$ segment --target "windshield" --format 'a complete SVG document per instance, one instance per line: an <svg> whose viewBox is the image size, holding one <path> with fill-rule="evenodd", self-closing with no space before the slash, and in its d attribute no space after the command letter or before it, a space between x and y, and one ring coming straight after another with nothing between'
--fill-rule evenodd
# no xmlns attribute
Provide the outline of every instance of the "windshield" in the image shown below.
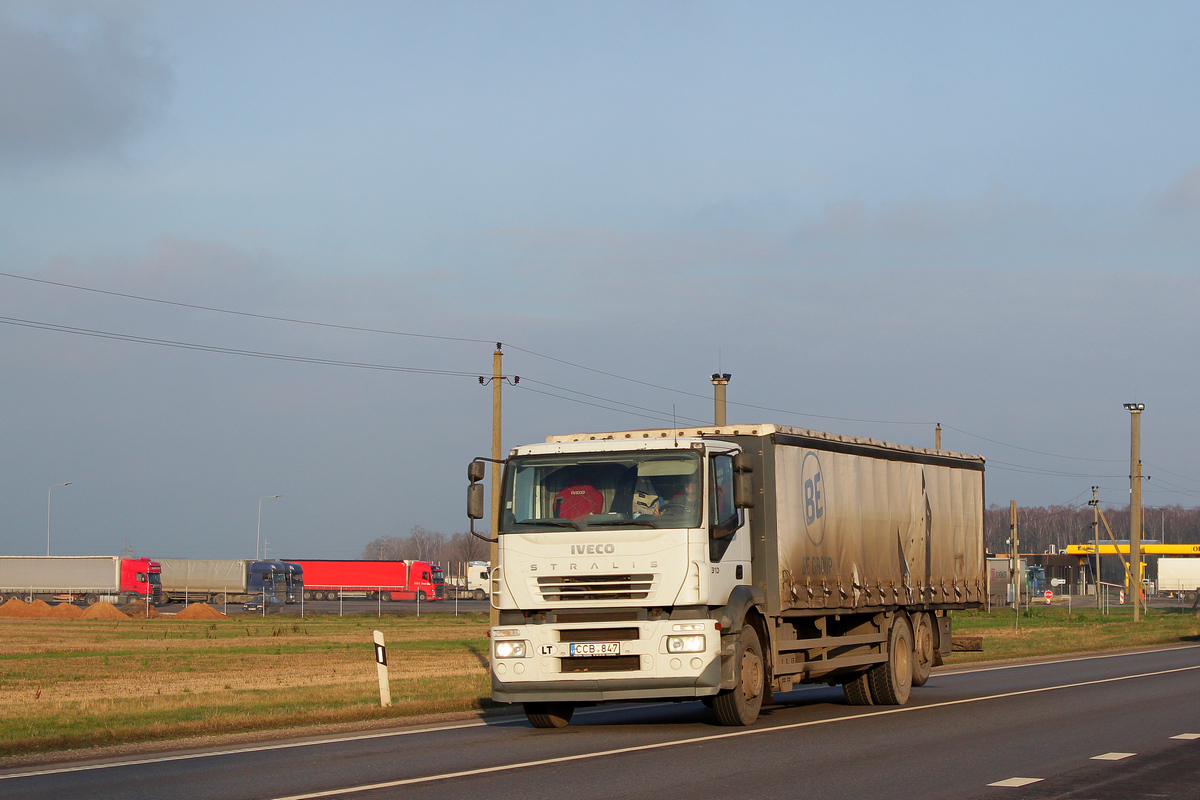
<svg viewBox="0 0 1200 800"><path fill-rule="evenodd" d="M699 453L688 450L622 453L537 455L512 458L506 474L505 499L500 527L502 533L618 527L697 527L700 523L700 490L701 465Z"/></svg>

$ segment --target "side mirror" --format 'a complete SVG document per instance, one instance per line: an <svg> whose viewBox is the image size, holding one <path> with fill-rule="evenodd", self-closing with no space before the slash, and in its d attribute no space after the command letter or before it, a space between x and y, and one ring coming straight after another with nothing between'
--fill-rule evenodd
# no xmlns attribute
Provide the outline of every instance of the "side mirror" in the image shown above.
<svg viewBox="0 0 1200 800"><path fill-rule="evenodd" d="M754 508L755 504L755 498L752 463L748 455L744 453L740 453L734 457L734 506L740 509Z"/></svg>
<svg viewBox="0 0 1200 800"><path fill-rule="evenodd" d="M473 460L468 467L468 479L473 484L477 483L483 480L485 476L485 466L483 462L478 460Z"/></svg>
<svg viewBox="0 0 1200 800"><path fill-rule="evenodd" d="M470 519L475 520L482 519L484 515L485 500L484 495L484 486L480 483L474 482L468 487L467 508L467 514ZM478 465L482 467L481 462L472 462L472 466Z"/></svg>

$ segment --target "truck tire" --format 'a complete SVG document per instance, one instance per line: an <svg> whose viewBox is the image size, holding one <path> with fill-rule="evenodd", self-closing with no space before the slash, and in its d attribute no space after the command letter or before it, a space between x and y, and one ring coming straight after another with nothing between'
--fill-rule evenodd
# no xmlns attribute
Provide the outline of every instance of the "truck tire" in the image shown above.
<svg viewBox="0 0 1200 800"><path fill-rule="evenodd" d="M761 645L757 634L751 626L745 625L739 633L735 645L733 668L736 685L731 689L723 690L714 697L713 707L718 723L727 726L744 726L752 724L757 718L764 698L765 670Z"/></svg>
<svg viewBox="0 0 1200 800"><path fill-rule="evenodd" d="M928 613L917 613L913 618L914 636L913 647L914 649L912 686L923 686L927 681L934 665L935 653L932 616Z"/></svg>
<svg viewBox="0 0 1200 800"><path fill-rule="evenodd" d="M417 599L421 602L425 602L428 598L427 593L423 590L417 592Z"/></svg>
<svg viewBox="0 0 1200 800"><path fill-rule="evenodd" d="M911 626L905 615L897 614L893 619L891 628L888 635L888 646L887 661L872 668L868 673L873 700L876 705L904 705L908 700L912 684L913 668L913 635Z"/></svg>
<svg viewBox="0 0 1200 800"><path fill-rule="evenodd" d="M379 594L379 599L383 602L392 602L392 596L390 591L384 591Z"/></svg>
<svg viewBox="0 0 1200 800"><path fill-rule="evenodd" d="M486 593L481 589L475 589L473 595L474 600L479 601L484 601L486 598Z"/></svg>
<svg viewBox="0 0 1200 800"><path fill-rule="evenodd" d="M528 702L523 704L524 710L528 720L534 728L562 728L568 725L573 714L575 704L567 702Z"/></svg>
<svg viewBox="0 0 1200 800"><path fill-rule="evenodd" d="M869 673L864 673L843 684L843 690L848 704L856 706L864 706L875 705L870 688Z"/></svg>
<svg viewBox="0 0 1200 800"><path fill-rule="evenodd" d="M84 600L85 605L90 606L94 604L99 601L99 597L95 594L90 593L85 595Z"/></svg>

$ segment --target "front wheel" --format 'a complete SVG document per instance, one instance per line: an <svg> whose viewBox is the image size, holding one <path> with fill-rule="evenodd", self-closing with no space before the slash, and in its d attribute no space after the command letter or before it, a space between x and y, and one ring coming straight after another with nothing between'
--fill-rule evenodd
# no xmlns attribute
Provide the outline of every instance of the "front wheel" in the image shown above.
<svg viewBox="0 0 1200 800"><path fill-rule="evenodd" d="M481 589L475 589L473 595L474 600L478 601L482 601L486 599L486 593Z"/></svg>
<svg viewBox="0 0 1200 800"><path fill-rule="evenodd" d="M426 592L422 590L417 593L417 597L418 601L423 602L427 601L427 596Z"/></svg>
<svg viewBox="0 0 1200 800"><path fill-rule="evenodd" d="M524 710L528 720L534 728L562 728L568 725L573 714L575 704L567 702L528 702L523 704Z"/></svg>
<svg viewBox="0 0 1200 800"><path fill-rule="evenodd" d="M761 645L757 634L751 626L747 625L741 629L736 640L734 656L734 670L735 686L731 689L723 690L714 697L713 707L718 723L727 726L744 726L752 724L757 718L764 698L765 674Z"/></svg>

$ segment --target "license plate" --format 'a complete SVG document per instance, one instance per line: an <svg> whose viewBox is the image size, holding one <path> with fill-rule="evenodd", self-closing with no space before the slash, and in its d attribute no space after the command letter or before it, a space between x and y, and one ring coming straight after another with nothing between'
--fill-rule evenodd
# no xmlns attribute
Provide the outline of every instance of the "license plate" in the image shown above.
<svg viewBox="0 0 1200 800"><path fill-rule="evenodd" d="M586 643L573 643L569 644L569 654L574 657L587 656L615 656L620 655L620 642L588 642Z"/></svg>

